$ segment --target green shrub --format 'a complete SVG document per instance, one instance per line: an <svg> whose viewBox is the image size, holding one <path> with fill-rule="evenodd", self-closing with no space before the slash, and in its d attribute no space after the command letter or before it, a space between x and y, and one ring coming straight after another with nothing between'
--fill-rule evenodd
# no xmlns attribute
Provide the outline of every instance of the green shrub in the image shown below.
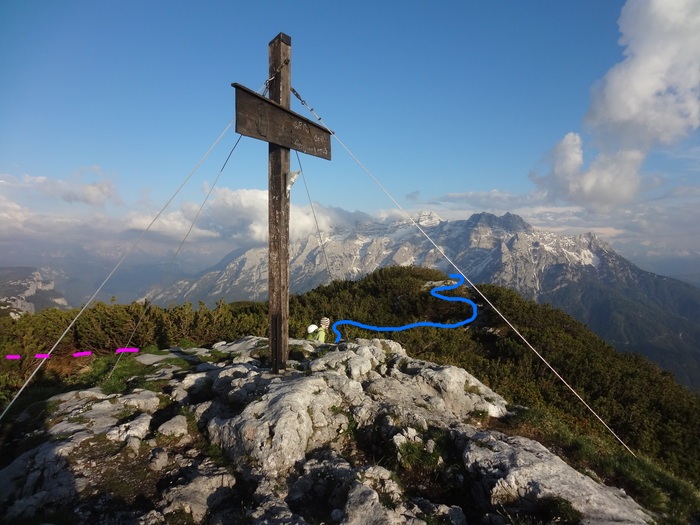
<svg viewBox="0 0 700 525"><path fill-rule="evenodd" d="M515 405L530 407L504 423L489 423L540 440L584 472L594 471L599 478L622 487L636 499L674 524L700 519L700 503L696 492L700 484L700 447L695 446L700 430L700 398L642 356L619 353L571 317L551 307L522 299L513 291L491 285L479 285L483 293L517 327L560 374L640 457L634 459L533 352L525 345L490 307L481 306L476 321L460 329L421 328L391 333L380 333L349 326L342 327L343 338L390 338L402 344L412 357L462 367ZM18 401L19 408L28 406L21 398L34 402L65 389L97 382L108 391L120 392L129 387L125 380L144 371L133 359L123 358L110 380L105 379L113 365L115 349L128 343L149 352L179 343L184 346L234 340L246 335L266 336L268 328L267 304L251 302L220 303L213 309L186 305L163 308L148 304L114 305L97 304L86 310L83 317L56 348L53 356L68 356L76 350L93 350L92 361L51 359ZM397 326L419 321L454 322L472 314L466 304L431 298L429 282L446 280L446 276L435 269L394 267L381 269L356 282L336 281L290 299L290 336L301 337L307 325L325 314L334 320L350 319L376 325ZM18 319L0 318L0 355L19 353L23 357L13 370L0 373L0 409L33 371L34 353L46 351L54 345L77 312L51 309ZM461 287L448 293L483 302L471 289ZM264 361L270 353L264 340L257 354ZM86 362L89 369L77 374ZM59 369L58 364L74 368Z"/></svg>

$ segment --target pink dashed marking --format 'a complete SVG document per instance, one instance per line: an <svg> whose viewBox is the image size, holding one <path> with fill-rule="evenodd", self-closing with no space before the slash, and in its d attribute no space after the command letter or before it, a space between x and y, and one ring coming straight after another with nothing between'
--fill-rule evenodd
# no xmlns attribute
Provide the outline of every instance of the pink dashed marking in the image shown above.
<svg viewBox="0 0 700 525"><path fill-rule="evenodd" d="M139 351L139 349L137 348L120 348L116 350L116 353L126 353L124 352L130 353L134 353Z"/></svg>
<svg viewBox="0 0 700 525"><path fill-rule="evenodd" d="M128 348L120 348L116 350L116 353L136 353L140 350L138 348L130 347ZM92 355L92 351L82 351L73 353L73 357L83 357ZM4 357L9 360L20 360L22 356L18 354L9 354ZM50 354L46 353L37 353L34 358L41 359L46 359L50 358Z"/></svg>

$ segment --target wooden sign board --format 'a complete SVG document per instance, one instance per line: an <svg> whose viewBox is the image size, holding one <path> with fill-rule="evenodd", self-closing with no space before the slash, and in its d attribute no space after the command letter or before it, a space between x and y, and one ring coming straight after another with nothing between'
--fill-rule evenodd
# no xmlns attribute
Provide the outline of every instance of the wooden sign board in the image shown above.
<svg viewBox="0 0 700 525"><path fill-rule="evenodd" d="M330 132L321 126L274 102L237 83L231 84L236 90L236 133L276 144L280 146L329 160L331 159L331 149Z"/></svg>

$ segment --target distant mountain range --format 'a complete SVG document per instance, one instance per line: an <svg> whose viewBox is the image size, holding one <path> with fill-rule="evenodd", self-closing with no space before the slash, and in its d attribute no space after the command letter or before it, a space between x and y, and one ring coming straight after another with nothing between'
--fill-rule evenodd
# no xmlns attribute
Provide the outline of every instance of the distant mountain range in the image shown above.
<svg viewBox="0 0 700 525"><path fill-rule="evenodd" d="M28 267L5 267L0 269L0 316L10 316L16 319L25 313L33 313L48 307L67 307L68 303L64 297L56 291L54 281L49 278L48 272Z"/></svg>
<svg viewBox="0 0 700 525"><path fill-rule="evenodd" d="M520 217L510 214L499 217L487 213L475 214L467 220L444 221L432 213L423 213L414 219L473 283L493 283L514 289L525 297L560 308L584 323L616 349L640 352L674 374L678 381L700 390L700 289L687 283L641 270L591 233L570 237L534 229ZM433 267L450 274L455 270L409 220L389 224L373 222L356 225L352 230L336 230L324 236L325 257L315 236L290 244L290 288L292 293L300 293L335 279L356 279L380 267L391 265L411 265ZM147 265L145 257L121 268L103 289L97 300L108 301L113 294L122 302L145 297L160 305L203 302L211 306L219 300L265 300L267 296L267 247L231 252L216 265L193 276L159 261ZM0 315L18 315L52 306L82 306L113 268L113 261L93 257L81 252L54 258L41 268L18 267L0 268ZM164 285L149 290L149 286L159 281Z"/></svg>
<svg viewBox="0 0 700 525"><path fill-rule="evenodd" d="M424 212L415 219L421 227L473 283L491 283L515 289L523 296L567 311L619 350L642 353L673 373L680 382L697 389L700 384L700 289L680 281L641 270L591 233L569 236L534 229L517 215L507 214L500 217L486 213L472 215L468 220L444 221L434 214ZM380 267L391 265L411 265L431 267L450 273L455 270L409 220L389 224L368 223L349 230L332 232L324 238L325 256L315 235L290 245L290 291L300 293L335 279L355 279ZM267 295L267 247L232 252L218 264L192 278L181 279L167 288L151 290L146 297L158 304L202 302L212 306L217 300L264 300Z"/></svg>

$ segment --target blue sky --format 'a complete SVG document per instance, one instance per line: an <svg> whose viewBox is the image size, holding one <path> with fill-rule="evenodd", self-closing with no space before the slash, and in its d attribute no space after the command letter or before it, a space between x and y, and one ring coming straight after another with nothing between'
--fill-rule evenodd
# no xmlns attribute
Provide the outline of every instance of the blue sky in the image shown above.
<svg viewBox="0 0 700 525"><path fill-rule="evenodd" d="M0 242L7 263L20 264L21 247L81 244L107 252L134 238L163 205L234 116L233 81L258 91L267 77L268 42L281 31L292 37L292 84L338 136L407 211L431 210L448 219L467 218L472 212L518 213L536 227L567 233L593 231L641 266L657 270L660 260L699 261L700 246L700 3L689 0L552 2L543 0L490 2L336 2L30 1L8 0L0 5ZM190 251L208 257L211 264L232 248L265 242L267 161L266 144L245 137L234 153L191 238ZM302 165L324 229L348 226L360 212L379 217L396 216L395 206L336 142L331 162L301 155ZM178 244L237 137L231 129L155 227L160 236L149 240L154 251ZM293 236L312 232L308 198L299 182L293 192ZM310 117L295 100L292 108Z"/></svg>

